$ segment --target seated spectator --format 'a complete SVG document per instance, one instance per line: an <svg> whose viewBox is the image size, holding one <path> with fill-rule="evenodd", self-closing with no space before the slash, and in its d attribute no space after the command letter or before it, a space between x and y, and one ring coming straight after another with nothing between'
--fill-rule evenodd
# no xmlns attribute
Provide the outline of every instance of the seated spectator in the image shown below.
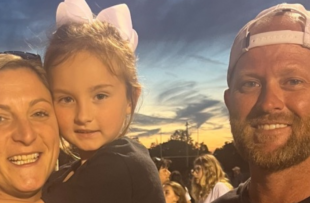
<svg viewBox="0 0 310 203"><path fill-rule="evenodd" d="M178 183L173 181L166 181L163 185L163 187L166 203L187 203L187 201L185 195L185 191L183 187Z"/></svg>
<svg viewBox="0 0 310 203"><path fill-rule="evenodd" d="M163 184L164 182L169 181L170 175L171 173L168 168L169 168L170 164L171 164L171 160L166 159L162 158L154 157L152 159L156 166L158 170L159 175L161 183Z"/></svg>
<svg viewBox="0 0 310 203"><path fill-rule="evenodd" d="M170 176L170 181L173 181L178 183L183 187L185 191L185 195L186 197L187 203L190 203L191 202L191 198L187 188L184 183L183 180L181 173L178 171L173 171Z"/></svg>

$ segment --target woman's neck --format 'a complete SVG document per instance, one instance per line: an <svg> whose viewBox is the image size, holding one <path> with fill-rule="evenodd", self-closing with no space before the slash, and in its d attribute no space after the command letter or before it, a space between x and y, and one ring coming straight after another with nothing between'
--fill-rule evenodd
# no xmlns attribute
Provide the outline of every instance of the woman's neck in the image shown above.
<svg viewBox="0 0 310 203"><path fill-rule="evenodd" d="M42 192L43 191L39 190L33 193L23 193L24 197L19 197L11 195L1 192L0 195L0 203L36 203L40 200L42 195Z"/></svg>
<svg viewBox="0 0 310 203"><path fill-rule="evenodd" d="M0 198L0 202L3 203L38 203L42 200L34 201L36 200L27 200L13 199L4 199Z"/></svg>

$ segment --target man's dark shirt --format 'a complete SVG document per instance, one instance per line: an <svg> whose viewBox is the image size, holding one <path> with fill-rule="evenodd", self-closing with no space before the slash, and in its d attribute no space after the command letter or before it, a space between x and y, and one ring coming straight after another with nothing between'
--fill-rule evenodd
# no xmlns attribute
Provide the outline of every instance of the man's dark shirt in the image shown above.
<svg viewBox="0 0 310 203"><path fill-rule="evenodd" d="M211 203L254 203L250 201L250 200L248 192L248 188L250 181L250 179L249 179L244 183L240 184L237 188L231 191L220 197ZM310 197L307 198L299 202L293 202L296 203L310 203ZM274 202L271 200L270 200L270 203Z"/></svg>

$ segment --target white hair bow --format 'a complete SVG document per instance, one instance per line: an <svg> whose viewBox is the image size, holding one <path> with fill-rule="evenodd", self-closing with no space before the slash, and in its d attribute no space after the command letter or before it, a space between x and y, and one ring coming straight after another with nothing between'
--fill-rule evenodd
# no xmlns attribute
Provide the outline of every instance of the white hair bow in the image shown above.
<svg viewBox="0 0 310 203"><path fill-rule="evenodd" d="M138 42L138 36L136 32L132 27L131 15L129 9L126 4L121 4L110 7L103 10L98 14L96 18L93 17L93 13L88 5L85 0L63 0L65 1L60 3L57 9L56 18L56 23L58 28L65 24L69 24L73 22L78 23L91 23L96 20L103 22L107 22L117 28L121 36L124 40L128 40L133 51L136 49Z"/></svg>

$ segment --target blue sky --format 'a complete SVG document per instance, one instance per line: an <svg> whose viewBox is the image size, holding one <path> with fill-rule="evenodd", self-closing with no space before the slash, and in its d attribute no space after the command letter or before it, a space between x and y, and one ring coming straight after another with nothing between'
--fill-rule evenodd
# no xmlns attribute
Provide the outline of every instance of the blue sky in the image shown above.
<svg viewBox="0 0 310 203"><path fill-rule="evenodd" d="M175 129L185 129L185 121L189 122L190 132L195 140L204 141L212 149L222 146L224 142L232 139L230 133L227 110L223 102L223 93L226 88L226 73L230 48L234 38L239 29L248 21L255 17L261 10L283 2L278 0L179 0L87 0L92 10L96 14L102 9L121 3L126 3L131 11L133 26L139 36L139 42L137 50L139 78L144 88L143 93L132 129L131 135L138 136L141 141L148 147L151 142L159 143L167 140ZM49 37L55 29L55 12L60 0L5 0L0 2L0 51L13 50L22 50L43 54ZM310 0L287 1L286 3L300 3L310 10Z"/></svg>

